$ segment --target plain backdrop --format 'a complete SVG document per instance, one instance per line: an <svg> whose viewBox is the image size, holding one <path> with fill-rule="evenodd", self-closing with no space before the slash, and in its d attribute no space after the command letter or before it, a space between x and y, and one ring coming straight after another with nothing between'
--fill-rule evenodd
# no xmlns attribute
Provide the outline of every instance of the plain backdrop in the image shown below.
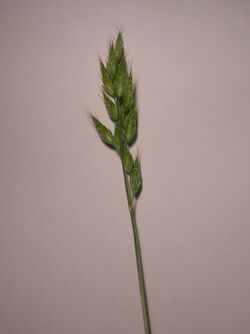
<svg viewBox="0 0 250 334"><path fill-rule="evenodd" d="M112 129L112 124L105 111L100 95L99 55L105 60L108 41L116 36L118 27L123 28L127 59L133 70L138 90L139 136L131 151L140 149L142 161L143 191L136 206L153 334L250 334L250 109L250 1L130 1L0 0L0 264L0 334L143 334L143 327L132 235L119 159L115 153L104 146L89 123L85 111L91 111Z"/></svg>

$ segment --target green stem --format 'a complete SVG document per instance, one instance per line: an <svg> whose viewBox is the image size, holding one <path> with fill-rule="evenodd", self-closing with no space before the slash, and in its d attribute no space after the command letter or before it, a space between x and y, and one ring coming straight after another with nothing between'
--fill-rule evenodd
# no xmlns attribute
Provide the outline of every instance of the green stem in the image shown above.
<svg viewBox="0 0 250 334"><path fill-rule="evenodd" d="M136 222L135 213L135 209L133 205L133 201L132 194L127 174L126 173L124 164L122 161L122 166L124 178L125 187L126 191L128 206L130 214L133 232L135 250L136 258L137 269L139 284L141 302L143 317L145 334L151 334L151 329L149 316L147 300L145 283L144 279L142 259L140 248L139 237Z"/></svg>

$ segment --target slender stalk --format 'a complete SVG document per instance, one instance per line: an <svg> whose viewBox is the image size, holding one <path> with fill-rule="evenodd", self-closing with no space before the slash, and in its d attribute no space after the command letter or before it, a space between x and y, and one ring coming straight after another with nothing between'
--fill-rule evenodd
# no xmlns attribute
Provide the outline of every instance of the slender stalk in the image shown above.
<svg viewBox="0 0 250 334"><path fill-rule="evenodd" d="M147 300L146 290L144 278L142 259L140 247L139 237L137 227L135 213L135 209L133 205L133 201L132 194L129 183L127 174L126 173L124 164L122 161L122 167L126 192L128 205L129 210L131 219L133 233L135 250L138 277L140 293L141 302L143 317L145 334L151 334L151 330L149 314Z"/></svg>

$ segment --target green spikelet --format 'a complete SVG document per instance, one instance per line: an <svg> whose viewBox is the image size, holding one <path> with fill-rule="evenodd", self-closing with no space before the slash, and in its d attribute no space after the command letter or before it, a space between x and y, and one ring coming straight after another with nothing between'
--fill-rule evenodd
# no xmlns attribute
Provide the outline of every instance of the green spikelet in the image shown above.
<svg viewBox="0 0 250 334"><path fill-rule="evenodd" d="M117 62L114 49L114 47L112 41L109 46L109 52L107 64L107 69L109 76L113 79L115 78L117 69Z"/></svg>
<svg viewBox="0 0 250 334"><path fill-rule="evenodd" d="M118 154L121 155L122 144L121 137L121 131L119 126L117 124L115 129L114 136L114 146Z"/></svg>
<svg viewBox="0 0 250 334"><path fill-rule="evenodd" d="M124 107L125 113L128 113L131 109L134 103L134 91L132 75L132 71L130 71L127 81L126 88L126 95L124 101Z"/></svg>
<svg viewBox="0 0 250 334"><path fill-rule="evenodd" d="M123 51L120 58L120 59L117 65L117 71L115 80L114 85L114 93L116 97L120 99L122 98L124 99L126 95L126 91L127 85L128 75L127 66L125 58Z"/></svg>
<svg viewBox="0 0 250 334"><path fill-rule="evenodd" d="M119 61L122 55L123 51L123 40L121 32L119 31L115 44L115 50L114 48L116 59Z"/></svg>
<svg viewBox="0 0 250 334"><path fill-rule="evenodd" d="M100 59L100 70L102 79L103 87L104 92L110 96L111 97L113 97L114 96L112 84L112 81L108 74L107 70L102 61Z"/></svg>
<svg viewBox="0 0 250 334"><path fill-rule="evenodd" d="M133 158L131 154L128 149L129 148L125 148L123 155L123 159L125 167L126 172L129 174L131 173L134 163Z"/></svg>
<svg viewBox="0 0 250 334"><path fill-rule="evenodd" d="M116 121L118 116L117 109L117 108L114 102L112 102L112 101L105 93L103 94L104 102L105 105L110 118L115 122Z"/></svg>
<svg viewBox="0 0 250 334"><path fill-rule="evenodd" d="M140 188L142 183L141 171L140 164L138 156L137 157L134 164L130 178L130 183L133 194L136 195Z"/></svg>
<svg viewBox="0 0 250 334"><path fill-rule="evenodd" d="M124 122L125 134L125 139L127 144L130 145L134 140L136 136L137 132L137 115L136 110L134 107L125 118Z"/></svg>
<svg viewBox="0 0 250 334"><path fill-rule="evenodd" d="M126 90L126 82L124 77L122 73L120 74L118 74L114 83L114 93L115 97L120 98L124 97Z"/></svg>
<svg viewBox="0 0 250 334"><path fill-rule="evenodd" d="M126 94L127 80L127 76L126 69L122 63L121 62L118 64L117 71L117 72L114 84L114 93L116 97L120 99L121 98L123 97L124 98Z"/></svg>
<svg viewBox="0 0 250 334"><path fill-rule="evenodd" d="M92 115L90 116L95 127L99 135L103 142L104 142L109 145L113 147L114 145L114 139L111 131L98 120L95 116Z"/></svg>
<svg viewBox="0 0 250 334"><path fill-rule="evenodd" d="M118 68L117 71L122 71L127 79L128 75L128 73L127 64L124 52L124 50L121 56L120 60L118 64Z"/></svg>

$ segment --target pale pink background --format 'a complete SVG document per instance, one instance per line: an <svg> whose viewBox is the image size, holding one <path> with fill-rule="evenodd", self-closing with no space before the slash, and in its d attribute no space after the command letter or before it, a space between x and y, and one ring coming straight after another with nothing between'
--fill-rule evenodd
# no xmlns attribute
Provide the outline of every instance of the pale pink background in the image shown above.
<svg viewBox="0 0 250 334"><path fill-rule="evenodd" d="M138 205L138 222L142 248L153 334L250 334L250 153L250 1L238 1L20 1L2 0L0 4L0 178L0 334L143 334L143 329L131 228L126 204L120 163L116 155L102 144L87 119L85 111L90 110L111 127L99 95L98 53L104 57L109 38L114 37L118 26L123 26L128 59L133 66L138 89L138 103L140 112L139 137L133 151L141 149L144 186Z"/></svg>

